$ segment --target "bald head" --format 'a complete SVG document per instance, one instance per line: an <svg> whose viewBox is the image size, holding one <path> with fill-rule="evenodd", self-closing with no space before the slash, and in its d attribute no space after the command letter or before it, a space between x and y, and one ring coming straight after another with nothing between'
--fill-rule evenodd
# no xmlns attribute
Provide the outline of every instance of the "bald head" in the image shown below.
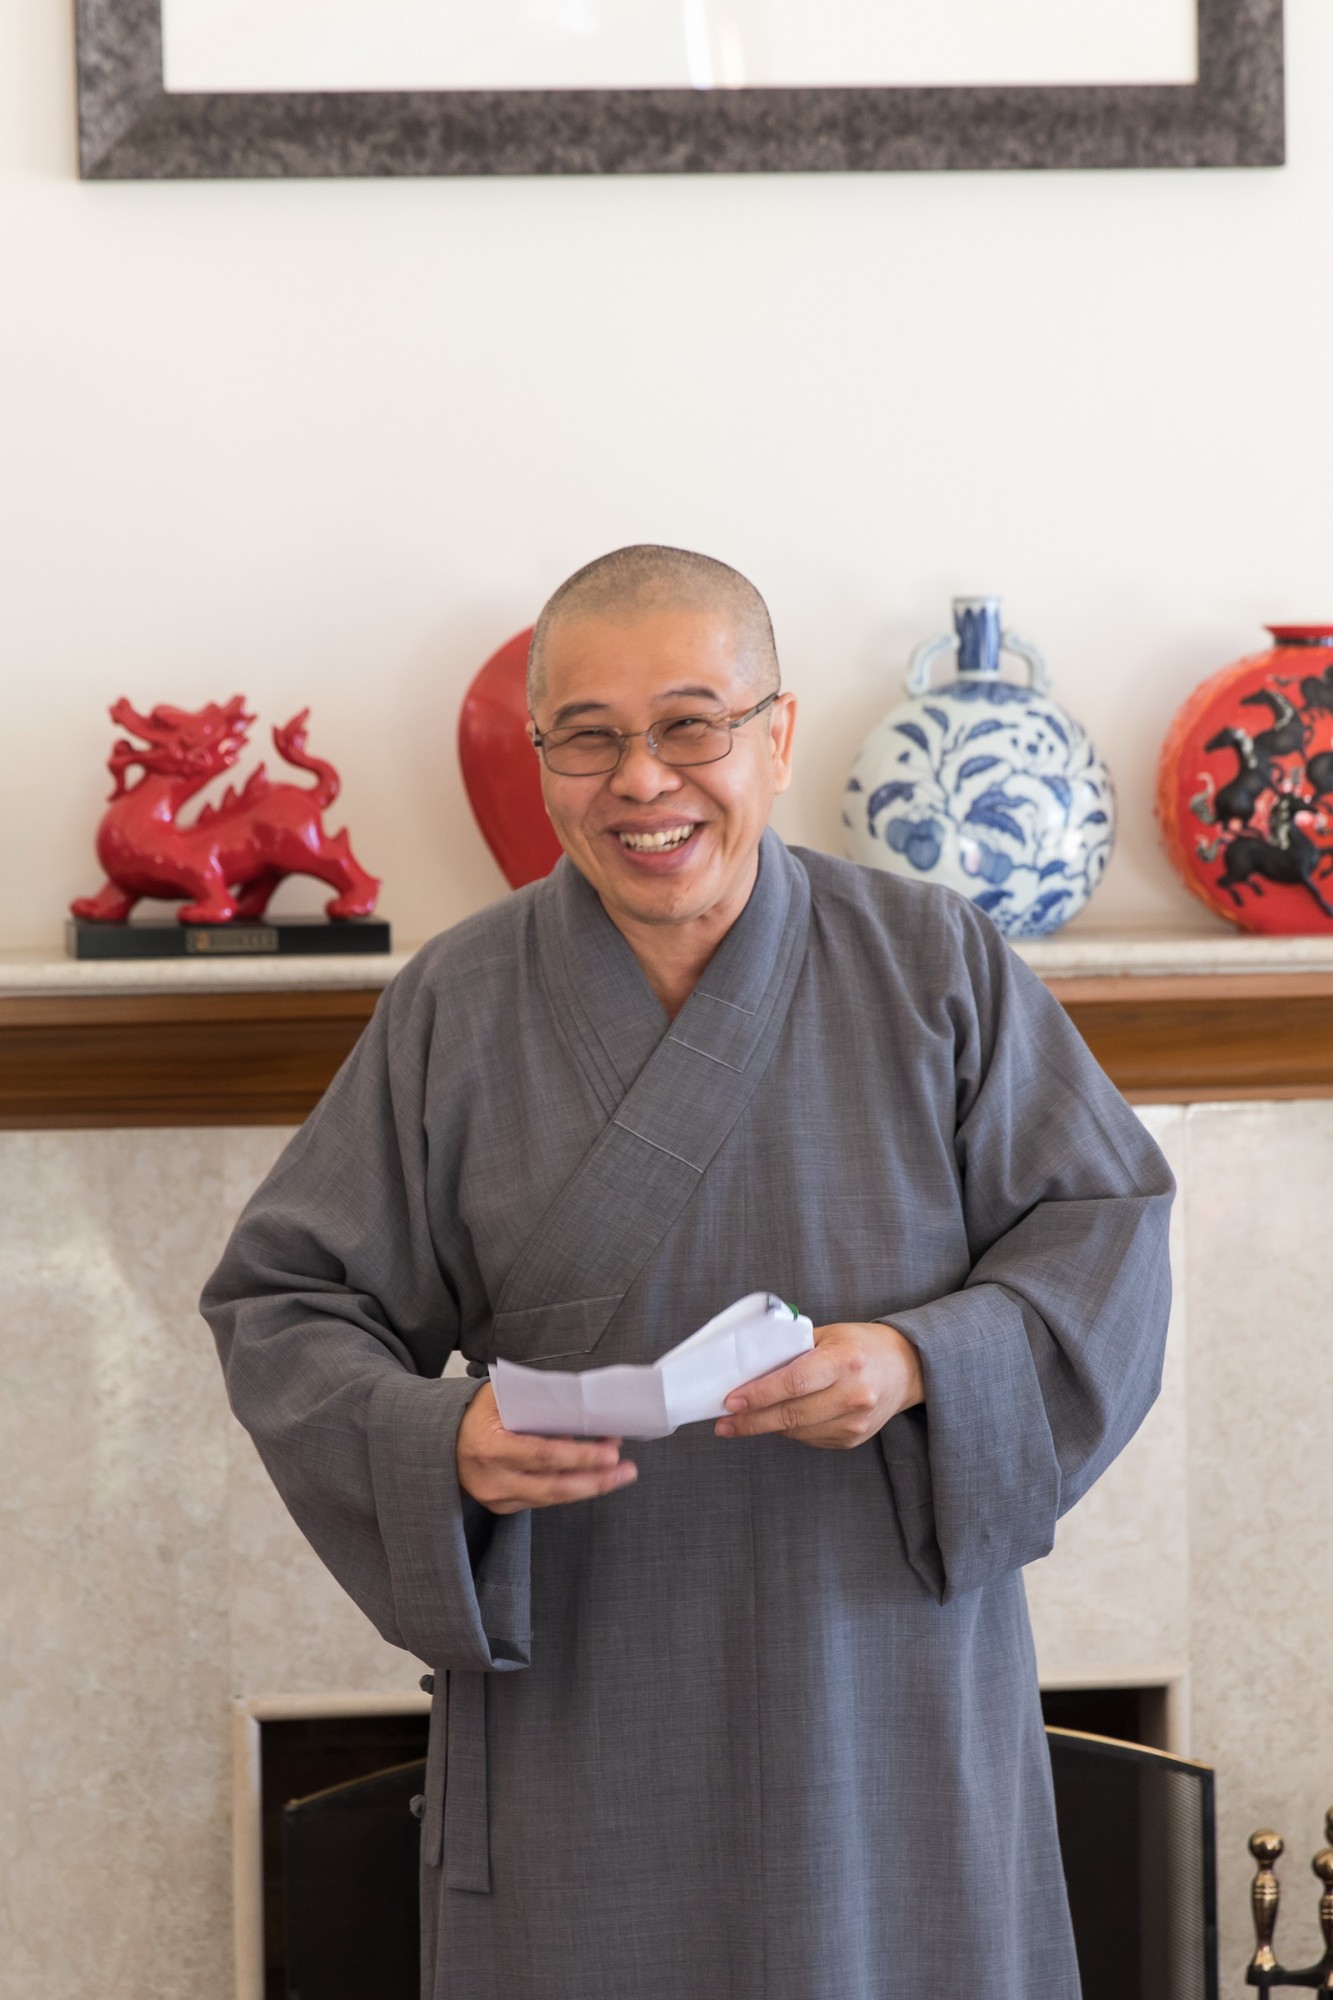
<svg viewBox="0 0 1333 2000"><path fill-rule="evenodd" d="M698 553L660 545L644 544L625 547L593 560L562 583L543 607L535 626L529 652L527 690L529 708L534 714L545 693L544 647L549 632L557 622L604 618L614 621L630 621L662 611L689 610L723 617L734 636L737 654L758 697L778 689L781 679L768 609L758 591L744 576L721 561Z"/></svg>

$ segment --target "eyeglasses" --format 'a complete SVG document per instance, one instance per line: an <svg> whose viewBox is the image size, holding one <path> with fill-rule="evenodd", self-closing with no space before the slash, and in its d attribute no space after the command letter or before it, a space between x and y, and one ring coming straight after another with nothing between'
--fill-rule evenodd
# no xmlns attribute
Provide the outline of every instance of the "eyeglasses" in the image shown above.
<svg viewBox="0 0 1333 2000"><path fill-rule="evenodd" d="M770 706L779 697L777 689L742 714L731 717L686 716L661 719L642 731L627 732L605 726L576 725L533 735L532 742L550 772L561 775L605 775L618 769L630 741L642 735L651 754L667 766L688 767L719 761L731 752L734 732Z"/></svg>

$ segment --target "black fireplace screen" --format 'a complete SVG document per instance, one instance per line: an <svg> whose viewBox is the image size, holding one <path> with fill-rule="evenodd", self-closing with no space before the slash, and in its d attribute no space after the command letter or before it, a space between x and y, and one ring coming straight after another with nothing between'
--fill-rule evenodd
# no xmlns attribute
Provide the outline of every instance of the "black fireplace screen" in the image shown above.
<svg viewBox="0 0 1333 2000"><path fill-rule="evenodd" d="M1218 2000L1213 1772L1207 1767L1145 1746L1048 1727L1060 1840L1085 2000Z"/></svg>
<svg viewBox="0 0 1333 2000"><path fill-rule="evenodd" d="M1059 1830L1085 2000L1218 2000L1213 1773L1204 1766L1144 1746L1059 1728L1048 1728ZM418 2000L417 1824L409 1804L424 1782L424 1764L413 1762L334 1786L288 1804L283 1813L284 1975L276 1993L299 2000Z"/></svg>
<svg viewBox="0 0 1333 2000"><path fill-rule="evenodd" d="M410 1804L424 1784L425 1762L416 1762L350 1781L289 1804L283 1814L286 1997L294 2000L417 2000L419 1985L419 1827Z"/></svg>

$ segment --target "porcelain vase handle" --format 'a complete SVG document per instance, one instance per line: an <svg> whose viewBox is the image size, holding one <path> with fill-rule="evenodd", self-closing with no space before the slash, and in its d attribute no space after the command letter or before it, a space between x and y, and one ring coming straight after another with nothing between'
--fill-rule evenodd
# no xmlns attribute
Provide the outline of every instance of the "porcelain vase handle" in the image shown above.
<svg viewBox="0 0 1333 2000"><path fill-rule="evenodd" d="M936 660L946 654L955 655L960 648L957 634L947 634L922 643L911 654L904 686L910 696L921 696L929 690L932 669ZM1051 676L1043 655L1035 644L1005 630L1001 639L1001 650L1022 659L1028 670L1028 685L1039 692L1048 692L1051 686Z"/></svg>
<svg viewBox="0 0 1333 2000"><path fill-rule="evenodd" d="M916 696L926 693L929 689L931 670L935 660L945 653L952 654L958 652L959 642L956 634L950 633L922 643L915 648L910 657L908 670L905 679L905 688L909 695Z"/></svg>
<svg viewBox="0 0 1333 2000"><path fill-rule="evenodd" d="M1051 674L1043 655L1035 645L1006 630L1001 636L1001 650L1009 652L1024 661L1028 669L1029 685L1038 692L1047 693L1051 686Z"/></svg>

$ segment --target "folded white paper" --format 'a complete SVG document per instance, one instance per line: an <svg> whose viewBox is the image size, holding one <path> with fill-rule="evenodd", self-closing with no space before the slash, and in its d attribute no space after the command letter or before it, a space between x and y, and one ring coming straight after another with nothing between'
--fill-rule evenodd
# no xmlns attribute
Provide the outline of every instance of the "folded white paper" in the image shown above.
<svg viewBox="0 0 1333 2000"><path fill-rule="evenodd" d="M503 1426L510 1431L548 1435L605 1436L645 1439L667 1436L682 1424L725 1416L725 1398L738 1387L789 1362L813 1347L813 1323L770 1293L756 1292L736 1302L651 1365L621 1365L574 1373L539 1370L500 1360L492 1363L489 1370Z"/></svg>

